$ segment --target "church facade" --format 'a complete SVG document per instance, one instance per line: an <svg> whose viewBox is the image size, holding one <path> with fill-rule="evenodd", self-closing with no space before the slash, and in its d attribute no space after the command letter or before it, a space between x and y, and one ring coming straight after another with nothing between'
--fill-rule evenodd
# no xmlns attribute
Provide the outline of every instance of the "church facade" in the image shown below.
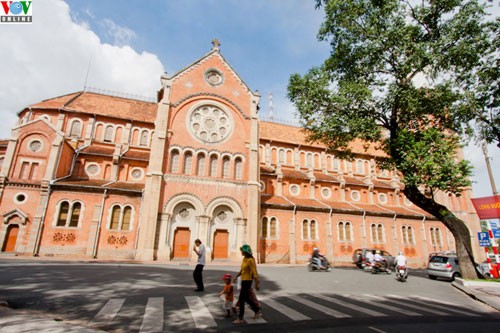
<svg viewBox="0 0 500 333"><path fill-rule="evenodd" d="M412 267L425 267L429 253L455 250L453 237L441 223L409 202L402 193L402 184L396 173L377 168L373 158L380 152L363 150L360 143L353 143L358 153L354 161L339 159L324 146L308 142L300 128L259 119L259 93L251 90L221 55L216 42L210 52L172 76L163 75L157 101L146 101L87 91L78 92L45 100L23 109L9 139L0 142L0 247L3 255L105 259L169 262L194 260L192 249L194 240L198 238L207 245L210 262L240 261L239 247L246 243L251 245L260 263L301 263L307 261L313 247L318 247L336 265L351 265L354 251L360 247L383 249L392 253L405 252ZM472 235L481 229L470 199L472 194L470 188L459 196L441 194L439 199L467 223ZM476 256L480 253L477 241L472 239Z"/></svg>

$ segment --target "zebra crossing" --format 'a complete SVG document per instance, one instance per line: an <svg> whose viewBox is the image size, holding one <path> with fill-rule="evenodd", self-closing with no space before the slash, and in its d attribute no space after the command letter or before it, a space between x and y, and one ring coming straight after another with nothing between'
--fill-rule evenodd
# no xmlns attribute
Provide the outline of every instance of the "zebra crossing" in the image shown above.
<svg viewBox="0 0 500 333"><path fill-rule="evenodd" d="M252 319L253 313L248 307L245 319L248 324L258 324L312 320L316 319L335 318L405 316L413 317L420 316L449 316L453 315L470 316L479 316L483 314L461 306L416 295L407 296L391 295L381 296L369 294L356 295L352 294L282 294L274 297L264 296L259 297L265 318ZM136 331L143 333L168 332L177 330L168 327L173 324L187 328L205 329L231 325L231 319L223 318L222 303L219 297L212 295L182 296L178 303L183 305L175 310L165 307L167 300L163 297L149 297L145 305L140 326ZM113 298L108 300L89 322L89 327L104 328L117 321L117 317L126 305L127 298Z"/></svg>

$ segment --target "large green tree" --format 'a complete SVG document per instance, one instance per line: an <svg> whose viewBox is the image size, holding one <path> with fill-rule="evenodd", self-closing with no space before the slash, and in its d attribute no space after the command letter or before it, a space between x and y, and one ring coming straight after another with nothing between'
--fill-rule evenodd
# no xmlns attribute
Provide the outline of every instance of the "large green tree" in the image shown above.
<svg viewBox="0 0 500 333"><path fill-rule="evenodd" d="M479 67L481 60L491 49L491 29L484 28L487 23L484 8L478 1L443 0L316 0L317 8L324 10L325 18L318 35L320 40L330 42L332 49L330 57L322 64L309 70L305 75L292 74L288 88L288 95L297 108L301 122L311 140L325 142L329 148L348 156L351 152L348 143L357 138L376 145L386 153L387 158L377 160L383 168L396 168L403 177L404 193L409 200L444 223L454 236L463 277L476 278L470 232L466 224L443 205L437 202L435 196L438 191L459 194L470 185L471 166L468 162L457 158L457 150L461 147L460 137L467 129L467 124L475 117L470 108L478 108L477 98L471 97L470 83L473 77L466 74Z"/></svg>

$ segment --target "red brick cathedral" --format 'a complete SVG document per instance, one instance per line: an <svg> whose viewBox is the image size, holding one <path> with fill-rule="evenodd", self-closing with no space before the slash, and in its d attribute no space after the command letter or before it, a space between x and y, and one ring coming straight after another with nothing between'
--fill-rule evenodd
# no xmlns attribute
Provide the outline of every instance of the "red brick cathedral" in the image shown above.
<svg viewBox="0 0 500 333"><path fill-rule="evenodd" d="M48 99L29 106L20 112L18 124L13 128L11 138L0 143L0 245L2 253L26 256L169 261L189 261L194 259L191 249L196 237L207 245L210 261L236 261L241 259L239 248L243 243L250 243L260 263L301 263L307 260L313 247L318 247L336 265L351 264L354 249L363 247L383 249L393 253L404 251L412 267L423 267L431 252L454 250L454 238L441 223L409 202L402 193L402 184L396 173L379 169L373 160L378 152L362 150L360 144L352 143L358 153L353 161L341 160L321 145L309 143L300 128L259 119L259 93L251 90L221 55L218 44L215 40L210 52L172 76L163 75L157 101L150 102L85 91ZM467 190L460 196L441 194L439 200L467 222L473 236L480 227L470 200L471 191ZM479 253L478 243L473 240L475 252Z"/></svg>

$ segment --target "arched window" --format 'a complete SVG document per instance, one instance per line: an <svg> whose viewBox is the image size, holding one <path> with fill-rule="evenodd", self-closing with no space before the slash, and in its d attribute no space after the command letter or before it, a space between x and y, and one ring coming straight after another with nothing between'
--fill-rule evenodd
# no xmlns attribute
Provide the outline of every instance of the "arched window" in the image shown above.
<svg viewBox="0 0 500 333"><path fill-rule="evenodd" d="M69 202L68 202L65 201L60 204L59 214L57 222L57 226L65 226L68 217L69 207Z"/></svg>
<svg viewBox="0 0 500 333"><path fill-rule="evenodd" d="M149 134L147 130L143 130L141 133L140 142L140 146L148 146L149 136Z"/></svg>
<svg viewBox="0 0 500 333"><path fill-rule="evenodd" d="M104 142L112 142L113 140L113 127L112 125L108 125L107 127L106 125L104 136Z"/></svg>
<svg viewBox="0 0 500 333"><path fill-rule="evenodd" d="M227 156L226 155L223 159L223 175L222 173L223 178L229 178L229 174L230 158Z"/></svg>
<svg viewBox="0 0 500 333"><path fill-rule="evenodd" d="M277 238L278 233L277 232L277 219L273 217L272 217L270 221L270 227L269 234L270 238Z"/></svg>
<svg viewBox="0 0 500 333"><path fill-rule="evenodd" d="M192 153L190 152L186 152L184 160L184 174L191 174L192 170Z"/></svg>
<svg viewBox="0 0 500 333"><path fill-rule="evenodd" d="M57 217L56 226L61 227L78 227L80 218L81 216L82 204L79 202L70 203L69 201L62 201L59 205L58 213Z"/></svg>
<svg viewBox="0 0 500 333"><path fill-rule="evenodd" d="M132 219L132 207L127 205L123 207L119 205L114 205L111 209L111 216L109 224L109 229L114 230L128 231L131 229Z"/></svg>
<svg viewBox="0 0 500 333"><path fill-rule="evenodd" d="M80 121L78 120L74 120L71 125L70 132L70 137L74 137L79 138L81 135L81 129L82 125Z"/></svg>
<svg viewBox="0 0 500 333"><path fill-rule="evenodd" d="M77 202L75 203L74 203L71 215L69 226L72 227L77 227L79 221L81 209L81 203Z"/></svg>
<svg viewBox="0 0 500 333"><path fill-rule="evenodd" d="M242 159L239 157L238 156L235 160L235 179L240 180L242 179L242 170L243 166Z"/></svg>
<svg viewBox="0 0 500 333"><path fill-rule="evenodd" d="M356 173L359 174L364 174L365 172L364 168L364 164L363 160L356 160Z"/></svg>
<svg viewBox="0 0 500 333"><path fill-rule="evenodd" d="M313 220L308 221L310 220L304 219L302 225L303 240L317 240L318 236L317 232L318 226L317 221Z"/></svg>
<svg viewBox="0 0 500 333"><path fill-rule="evenodd" d="M218 159L216 155L212 155L210 158L210 176L213 177L217 177L217 165Z"/></svg>
<svg viewBox="0 0 500 333"><path fill-rule="evenodd" d="M261 230L261 237L263 238L267 238L268 230L268 219L267 217L263 217L262 221Z"/></svg>
<svg viewBox="0 0 500 333"><path fill-rule="evenodd" d="M379 243L384 243L384 238L385 240L384 233L384 229L382 224L372 224L371 227L371 233L372 243L376 244Z"/></svg>
<svg viewBox="0 0 500 333"><path fill-rule="evenodd" d="M309 221L307 220L303 220L302 225L302 227L303 239L306 240L310 239L309 226Z"/></svg>
<svg viewBox="0 0 500 333"><path fill-rule="evenodd" d="M306 158L306 167L310 169L314 168L313 167L313 154L311 153L307 153Z"/></svg>
<svg viewBox="0 0 500 333"><path fill-rule="evenodd" d="M170 172L173 173L177 173L179 170L179 152L176 150L175 150L171 152L171 159Z"/></svg>
<svg viewBox="0 0 500 333"><path fill-rule="evenodd" d="M442 243L441 242L441 232L439 228L430 228L431 240L431 244L434 246L441 247Z"/></svg>
<svg viewBox="0 0 500 333"><path fill-rule="evenodd" d="M277 239L278 237L278 222L276 218L274 217L269 218L267 217L263 217L262 221L261 230L261 237L264 238Z"/></svg>
<svg viewBox="0 0 500 333"><path fill-rule="evenodd" d="M198 153L197 171L197 175L200 176L204 176L205 172L205 155L201 153L199 155Z"/></svg>
<svg viewBox="0 0 500 333"><path fill-rule="evenodd" d="M351 227L351 223L349 222L339 222L338 226L339 240L340 241L350 241L352 240Z"/></svg>
<svg viewBox="0 0 500 333"><path fill-rule="evenodd" d="M286 164L286 158L285 151L284 149L280 149L278 155L279 153L279 164L282 165Z"/></svg>

